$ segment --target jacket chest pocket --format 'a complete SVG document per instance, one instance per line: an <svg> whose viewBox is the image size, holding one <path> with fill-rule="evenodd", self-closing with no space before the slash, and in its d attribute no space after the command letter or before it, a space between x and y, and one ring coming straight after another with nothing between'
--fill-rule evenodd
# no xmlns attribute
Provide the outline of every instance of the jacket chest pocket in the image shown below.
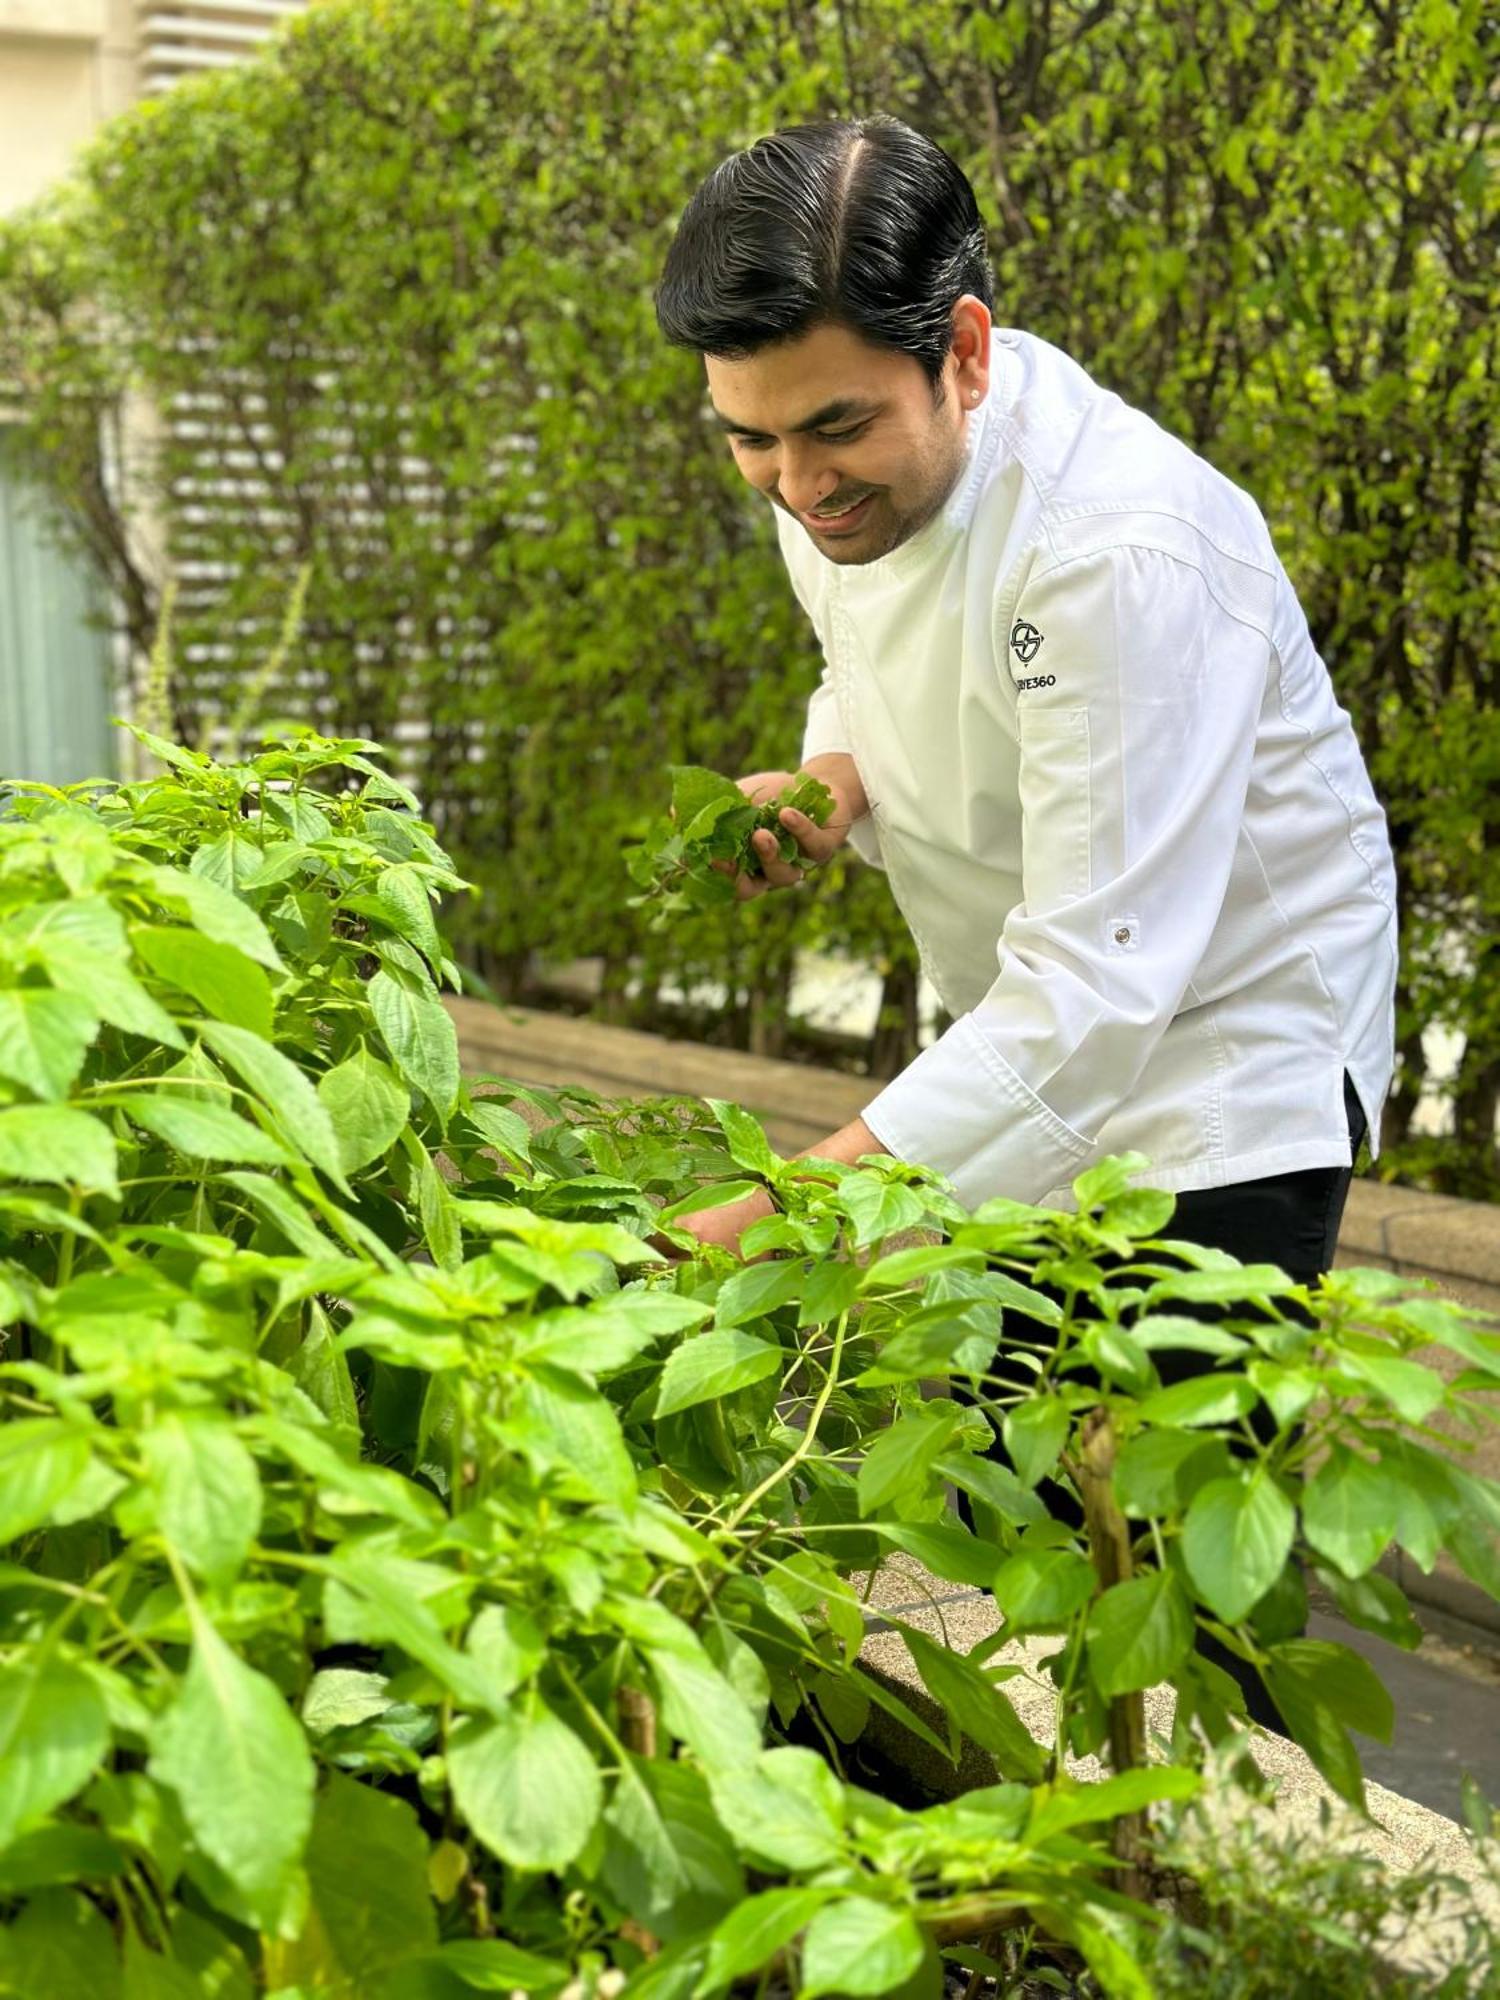
<svg viewBox="0 0 1500 2000"><path fill-rule="evenodd" d="M1029 913L1039 914L1085 897L1091 889L1091 763L1088 709L1031 707L1023 702L1018 715L1020 751L1019 787L1022 817L1022 876L1024 900Z"/></svg>

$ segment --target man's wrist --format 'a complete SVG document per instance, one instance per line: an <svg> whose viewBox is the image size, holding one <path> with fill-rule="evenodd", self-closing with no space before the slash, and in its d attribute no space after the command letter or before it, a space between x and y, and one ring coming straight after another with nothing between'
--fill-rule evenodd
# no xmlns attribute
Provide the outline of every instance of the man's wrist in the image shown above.
<svg viewBox="0 0 1500 2000"><path fill-rule="evenodd" d="M851 1165L868 1154L888 1155L889 1151L865 1123L862 1117L858 1117L823 1141L795 1157L802 1158L824 1158Z"/></svg>

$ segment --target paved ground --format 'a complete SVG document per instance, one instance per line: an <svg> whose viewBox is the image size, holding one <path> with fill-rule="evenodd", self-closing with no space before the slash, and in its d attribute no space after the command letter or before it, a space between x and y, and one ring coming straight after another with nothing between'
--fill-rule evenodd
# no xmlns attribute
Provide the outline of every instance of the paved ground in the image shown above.
<svg viewBox="0 0 1500 2000"><path fill-rule="evenodd" d="M1333 1798L1301 1750L1284 1738L1257 1736L1256 1761L1277 1786L1274 1807L1247 1806L1231 1789L1221 1802L1226 1813L1273 1812L1277 1822L1315 1830L1325 1805L1333 1807L1329 1839L1365 1851L1402 1873L1428 1862L1475 1886L1481 1902L1500 1923L1500 1885L1487 1877L1462 1826L1454 1823L1460 1775L1467 1769L1497 1804L1500 1796L1500 1665L1478 1649L1465 1656L1462 1638L1450 1630L1410 1656L1315 1611L1311 1630L1315 1636L1339 1639L1366 1654L1390 1687L1399 1716L1393 1746L1360 1742L1368 1776L1369 1821L1360 1820ZM878 1618L861 1656L876 1669L919 1688L903 1639L883 1618L898 1619L964 1651L1000 1623L988 1594L936 1582L909 1558L896 1556L883 1569L869 1601ZM1049 1743L1053 1738L1051 1684L1035 1670L1056 1641L1025 1641L994 1656L1030 1669L1004 1686L1033 1735ZM1146 1696L1148 1730L1164 1734L1170 1728L1171 1691L1157 1688ZM1069 1766L1083 1780L1107 1775L1096 1759L1078 1759ZM1411 1944L1425 1953L1441 1948L1442 1922Z"/></svg>
<svg viewBox="0 0 1500 2000"><path fill-rule="evenodd" d="M1392 1694L1396 1711L1394 1739L1390 1746L1359 1737L1360 1753L1368 1775L1383 1786L1454 1820L1461 1817L1459 1792L1462 1775L1469 1774L1493 1803L1500 1804L1500 1665L1477 1646L1467 1655L1451 1636L1432 1634L1418 1653L1408 1653L1327 1615L1312 1613L1309 1636L1340 1641L1368 1659Z"/></svg>

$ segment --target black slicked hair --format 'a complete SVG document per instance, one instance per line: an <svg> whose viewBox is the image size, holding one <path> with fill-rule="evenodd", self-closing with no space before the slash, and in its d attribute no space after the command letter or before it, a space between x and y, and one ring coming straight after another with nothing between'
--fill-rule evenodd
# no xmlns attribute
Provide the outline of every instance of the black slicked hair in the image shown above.
<svg viewBox="0 0 1500 2000"><path fill-rule="evenodd" d="M658 324L670 344L733 361L826 324L846 326L873 344L914 357L936 390L952 340L952 306L967 293L993 308L993 277L975 193L963 172L938 145L895 118L880 116L854 120L828 120L778 130L723 161L698 188L681 217L654 297Z"/></svg>

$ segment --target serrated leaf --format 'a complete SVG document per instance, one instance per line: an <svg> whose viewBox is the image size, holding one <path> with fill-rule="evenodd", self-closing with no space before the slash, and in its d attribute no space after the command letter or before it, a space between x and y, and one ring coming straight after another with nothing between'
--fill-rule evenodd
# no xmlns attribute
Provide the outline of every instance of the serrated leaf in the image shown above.
<svg viewBox="0 0 1500 2000"><path fill-rule="evenodd" d="M287 1148L256 1125L222 1105L164 1087L149 1095L142 1093L113 1098L113 1108L124 1110L134 1123L164 1141L187 1158L272 1166L287 1165L290 1156Z"/></svg>
<svg viewBox="0 0 1500 2000"><path fill-rule="evenodd" d="M337 1138L327 1113L314 1088L302 1071L261 1036L229 1023L205 1020L198 1025L202 1038L231 1067L278 1121L291 1143L343 1191L350 1192L342 1168Z"/></svg>
<svg viewBox="0 0 1500 2000"><path fill-rule="evenodd" d="M267 1933L280 1935L288 1921L288 1901L311 1824L314 1772L303 1735L278 1688L234 1653L196 1606L189 1604L194 1639L188 1669L174 1702L153 1726L149 1772L174 1792L182 1814L201 1850L221 1870Z"/></svg>
<svg viewBox="0 0 1500 2000"><path fill-rule="evenodd" d="M1113 1586L1098 1598L1090 1610L1087 1628L1089 1668L1098 1690L1107 1698L1155 1686L1168 1679L1192 1649L1195 1626L1191 1608L1177 1577L1169 1570L1154 1570Z"/></svg>
<svg viewBox="0 0 1500 2000"><path fill-rule="evenodd" d="M137 925L131 930L135 953L160 979L196 1000L208 1016L228 1022L265 1038L271 1034L275 1000L265 970L239 949L186 928Z"/></svg>
<svg viewBox="0 0 1500 2000"><path fill-rule="evenodd" d="M334 1129L344 1172L352 1175L386 1153L405 1129L410 1116L410 1097L389 1068L362 1045L348 1058L319 1076L315 1089Z"/></svg>
<svg viewBox="0 0 1500 2000"><path fill-rule="evenodd" d="M933 1476L937 1460L947 1448L958 1426L959 1414L955 1408L926 1408L919 1414L902 1418L880 1433L861 1461L856 1478L860 1514L867 1518L889 1506L899 1506L905 1497L924 1491Z"/></svg>
<svg viewBox="0 0 1500 2000"><path fill-rule="evenodd" d="M1296 1516L1292 1503L1268 1474L1260 1470L1214 1480L1199 1489L1188 1508L1182 1536L1182 1555L1198 1597L1226 1623L1235 1624L1246 1616L1279 1576L1292 1547Z"/></svg>
<svg viewBox="0 0 1500 2000"><path fill-rule="evenodd" d="M742 1169L773 1179L781 1164L772 1149L761 1125L751 1112L736 1104L723 1100L711 1098L705 1100L724 1134L730 1156Z"/></svg>
<svg viewBox="0 0 1500 2000"><path fill-rule="evenodd" d="M911 1914L903 1908L859 1895L850 1895L821 1909L810 1921L802 1948L802 1979L798 2000L811 2000L825 1992L854 1996L881 1995L901 1986L915 1972L924 1955L923 1936Z"/></svg>
<svg viewBox="0 0 1500 2000"><path fill-rule="evenodd" d="M37 1097L51 1101L64 1099L79 1073L88 1047L98 1030L99 1018L92 1006L79 995L35 986L0 990L0 1075L19 1083Z"/></svg>
<svg viewBox="0 0 1500 2000"><path fill-rule="evenodd" d="M446 1122L456 1105L461 1079L455 1026L434 989L418 976L382 968L372 979L365 991L378 1029L399 1072L426 1097L441 1121Z"/></svg>
<svg viewBox="0 0 1500 2000"><path fill-rule="evenodd" d="M169 1414L146 1430L140 1444L162 1534L199 1578L216 1582L228 1581L242 1567L261 1520L261 1486L256 1464L227 1421L214 1415Z"/></svg>
<svg viewBox="0 0 1500 2000"><path fill-rule="evenodd" d="M64 1104L14 1107L0 1110L0 1183L7 1179L77 1187L83 1192L119 1197L115 1138L100 1120Z"/></svg>
<svg viewBox="0 0 1500 2000"><path fill-rule="evenodd" d="M107 1752L110 1738L109 1719L103 1698L92 1677L76 1664L48 1657L38 1649L0 1668L0 1815L0 1849L44 1819L51 1810L81 1790Z"/></svg>
<svg viewBox="0 0 1500 2000"><path fill-rule="evenodd" d="M1337 1444L1303 1487L1301 1506L1304 1533L1310 1546L1351 1579L1374 1567L1387 1545L1395 1537L1402 1501L1389 1470Z"/></svg>
<svg viewBox="0 0 1500 2000"><path fill-rule="evenodd" d="M82 1479L90 1463L90 1447L82 1428L56 1419L15 1419L0 1427L0 1547L43 1523Z"/></svg>
<svg viewBox="0 0 1500 2000"><path fill-rule="evenodd" d="M195 928L211 939L234 946L271 972L286 970L259 915L237 896L205 877L167 865L148 865L140 873L166 906L185 915Z"/></svg>
<svg viewBox="0 0 1500 2000"><path fill-rule="evenodd" d="M427 1881L427 1842L410 1803L334 1773L318 1799L306 1858L310 1891L309 1918L296 1940L271 1943L267 1951L267 1985L280 1988L297 1984L330 2000L367 2000L404 1959L437 1948L437 1925Z"/></svg>
<svg viewBox="0 0 1500 2000"><path fill-rule="evenodd" d="M1071 1421L1067 1407L1057 1397L1040 1395L1007 1411L1003 1420L1002 1432L1005 1448L1022 1486L1031 1489L1052 1470L1068 1437Z"/></svg>
<svg viewBox="0 0 1500 2000"><path fill-rule="evenodd" d="M557 1870L576 1859L592 1831L604 1801L599 1769L578 1736L534 1696L491 1722L467 1719L452 1733L447 1770L456 1803L479 1841L512 1867Z"/></svg>
<svg viewBox="0 0 1500 2000"><path fill-rule="evenodd" d="M781 1348L736 1329L717 1327L692 1337L671 1352L663 1369L654 1413L657 1419L723 1396L776 1374L784 1362Z"/></svg>

